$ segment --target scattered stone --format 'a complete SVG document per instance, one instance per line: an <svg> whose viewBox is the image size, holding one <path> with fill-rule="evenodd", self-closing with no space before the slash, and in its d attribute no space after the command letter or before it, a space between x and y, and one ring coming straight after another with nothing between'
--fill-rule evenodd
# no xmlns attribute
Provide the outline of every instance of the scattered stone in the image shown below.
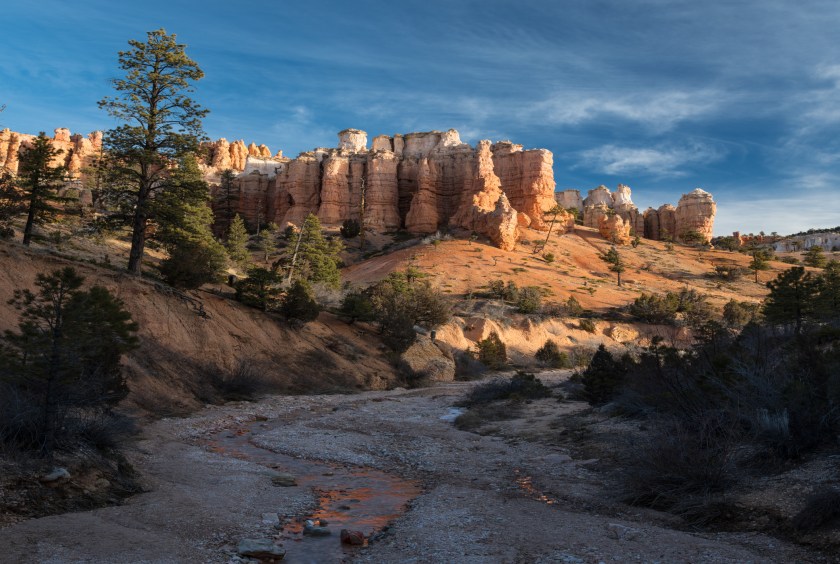
<svg viewBox="0 0 840 564"><path fill-rule="evenodd" d="M363 546L365 542L365 535L360 531L353 531L346 529L341 529L340 535L341 543L356 546Z"/></svg>
<svg viewBox="0 0 840 564"><path fill-rule="evenodd" d="M277 513L263 513L262 516L262 523L269 525L275 525L279 524L279 519Z"/></svg>
<svg viewBox="0 0 840 564"><path fill-rule="evenodd" d="M279 473L272 476L271 480L273 485L280 487L290 487L297 486L296 479L293 475L286 473Z"/></svg>
<svg viewBox="0 0 840 564"><path fill-rule="evenodd" d="M636 529L619 524L609 523L606 526L607 536L617 540L637 540L641 533Z"/></svg>
<svg viewBox="0 0 840 564"><path fill-rule="evenodd" d="M67 469L60 467L54 467L51 472L41 477L39 481L46 483L54 483L66 481L70 479L71 475Z"/></svg>
<svg viewBox="0 0 840 564"><path fill-rule="evenodd" d="M306 520L304 524L303 533L304 535L313 536L327 536L331 535L331 530L324 526L326 523L319 520Z"/></svg>
<svg viewBox="0 0 840 564"><path fill-rule="evenodd" d="M286 551L282 548L278 546L270 539L244 539L239 542L237 551L240 556L254 557L263 560L281 560L285 555Z"/></svg>

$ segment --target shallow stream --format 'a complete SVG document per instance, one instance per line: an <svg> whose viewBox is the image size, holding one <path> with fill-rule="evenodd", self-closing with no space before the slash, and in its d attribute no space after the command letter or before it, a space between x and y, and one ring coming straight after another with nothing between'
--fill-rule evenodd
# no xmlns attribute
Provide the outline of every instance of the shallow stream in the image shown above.
<svg viewBox="0 0 840 564"><path fill-rule="evenodd" d="M279 507L279 531L265 519L266 536L272 536L286 551L284 562L299 564L341 562L355 554L361 548L341 544L339 532L343 529L360 531L368 538L374 533L382 531L406 509L406 504L421 493L421 487L415 482L401 479L389 474L369 468L317 462L285 455L258 446L253 442L256 436L273 430L272 424L256 421L245 426L218 432L207 442L211 450L244 459L294 476L298 487L311 488L318 499L317 509L310 515L285 515ZM303 528L305 519L325 521L332 534L322 537L303 535Z"/></svg>

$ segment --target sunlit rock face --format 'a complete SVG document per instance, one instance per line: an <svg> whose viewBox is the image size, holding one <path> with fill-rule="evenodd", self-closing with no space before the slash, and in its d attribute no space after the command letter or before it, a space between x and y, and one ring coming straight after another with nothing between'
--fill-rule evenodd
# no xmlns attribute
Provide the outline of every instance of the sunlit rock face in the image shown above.
<svg viewBox="0 0 840 564"><path fill-rule="evenodd" d="M677 240L684 241L688 233L697 232L704 240L709 241L713 236L714 219L716 214L716 205L711 194L699 188L687 194L683 194L678 203L675 213L675 232Z"/></svg>
<svg viewBox="0 0 840 564"><path fill-rule="evenodd" d="M384 231L403 229L419 234L432 233L447 226L460 228L487 236L503 248L514 248L521 227L548 229L544 214L555 206L552 153L543 149L523 150L522 146L506 141L494 144L483 140L474 147L462 142L456 130L374 136L369 149L366 132L349 128L338 134L338 147L330 149L322 148L300 154L297 158L271 157L268 149L222 139L209 144L205 172L208 181L216 185L220 172L226 168L242 172L235 182L238 190L254 190L256 176L260 177L265 195L258 200L249 195L237 210L252 228L258 221L273 221L279 225L300 224L308 213L316 214L325 225L338 225L348 219L360 219L364 200L364 221L366 228ZM564 212L555 222L554 230L564 231L574 224ZM263 202L260 209L254 209L253 201Z"/></svg>
<svg viewBox="0 0 840 564"><path fill-rule="evenodd" d="M569 209L573 208L583 212L583 200L579 190L567 189L555 193L555 202L565 209Z"/></svg>
<svg viewBox="0 0 840 564"><path fill-rule="evenodd" d="M684 241L685 234L694 231L707 240L711 240L716 209L716 205L710 193L698 189L683 195L677 207L666 204L657 209L649 208L642 213L633 202L629 186L619 184L615 192L611 192L603 185L591 190L578 208L583 210L583 222L585 226L601 230L604 225L602 221L605 217L615 215L622 219L622 230L629 230L629 234L655 240L667 240ZM556 201L563 207L575 207L579 193L575 190L566 190L555 195ZM615 230L614 222L610 222L610 234Z"/></svg>
<svg viewBox="0 0 840 564"><path fill-rule="evenodd" d="M61 152L51 162L51 166L62 166L66 168L70 179L81 179L83 175L87 174L86 170L93 166L96 159L102 154L102 132L97 131L84 136L80 134L71 134L70 130L65 128L57 128L50 139L52 146ZM14 174L18 172L21 152L31 147L35 135L13 132L8 129L3 129L0 133L0 168Z"/></svg>

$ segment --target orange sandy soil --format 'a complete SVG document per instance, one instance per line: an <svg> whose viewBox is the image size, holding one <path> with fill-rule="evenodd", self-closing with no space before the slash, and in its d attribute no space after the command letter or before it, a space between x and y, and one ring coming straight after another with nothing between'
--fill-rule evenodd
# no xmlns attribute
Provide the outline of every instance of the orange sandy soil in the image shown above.
<svg viewBox="0 0 840 564"><path fill-rule="evenodd" d="M713 250L707 251L676 244L672 252L667 251L664 242L643 239L638 247L625 246L617 247L628 267L622 276L623 287L617 287L615 275L598 256L612 246L595 229L578 226L574 232L553 236L542 253L534 254L533 245L544 241L546 233L529 229L514 251L503 251L487 243L455 239L434 244L422 244L354 264L344 270L343 277L354 285L367 285L373 283L395 270L413 266L428 274L446 292L458 296L485 288L493 279L512 280L520 287L537 286L546 289L550 295L545 302L563 302L573 294L584 308L599 312L628 304L642 292L662 293L690 287L708 295L712 304L718 308L731 299L760 302L768 292L764 283L791 266L777 261L770 262L770 270L759 272L759 284L755 283L752 271L738 281L724 281L708 276L718 264L734 264L746 268L752 258L742 253ZM556 256L553 263L546 262L541 255L551 252Z"/></svg>

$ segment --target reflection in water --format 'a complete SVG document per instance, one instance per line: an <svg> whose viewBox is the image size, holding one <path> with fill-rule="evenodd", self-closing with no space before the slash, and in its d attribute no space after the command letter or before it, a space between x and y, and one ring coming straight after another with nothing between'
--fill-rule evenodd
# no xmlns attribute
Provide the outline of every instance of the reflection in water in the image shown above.
<svg viewBox="0 0 840 564"><path fill-rule="evenodd" d="M560 502L557 499L551 498L540 491L533 485L533 481L531 476L521 475L521 471L515 468L514 472L516 476L516 484L531 498L549 505L554 505Z"/></svg>
<svg viewBox="0 0 840 564"><path fill-rule="evenodd" d="M318 507L312 515L284 515L280 507L280 531L270 531L287 552L284 562L301 563L341 562L360 548L341 544L339 533L343 529L362 531L366 537L385 528L405 510L406 504L420 493L419 485L370 468L350 467L304 460L273 452L255 445L252 439L257 434L270 431L271 427L255 424L244 427L225 430L216 434L206 444L209 450L247 460L295 476L298 487L312 488L318 499ZM324 537L315 537L302 534L305 519L321 520L333 533Z"/></svg>

